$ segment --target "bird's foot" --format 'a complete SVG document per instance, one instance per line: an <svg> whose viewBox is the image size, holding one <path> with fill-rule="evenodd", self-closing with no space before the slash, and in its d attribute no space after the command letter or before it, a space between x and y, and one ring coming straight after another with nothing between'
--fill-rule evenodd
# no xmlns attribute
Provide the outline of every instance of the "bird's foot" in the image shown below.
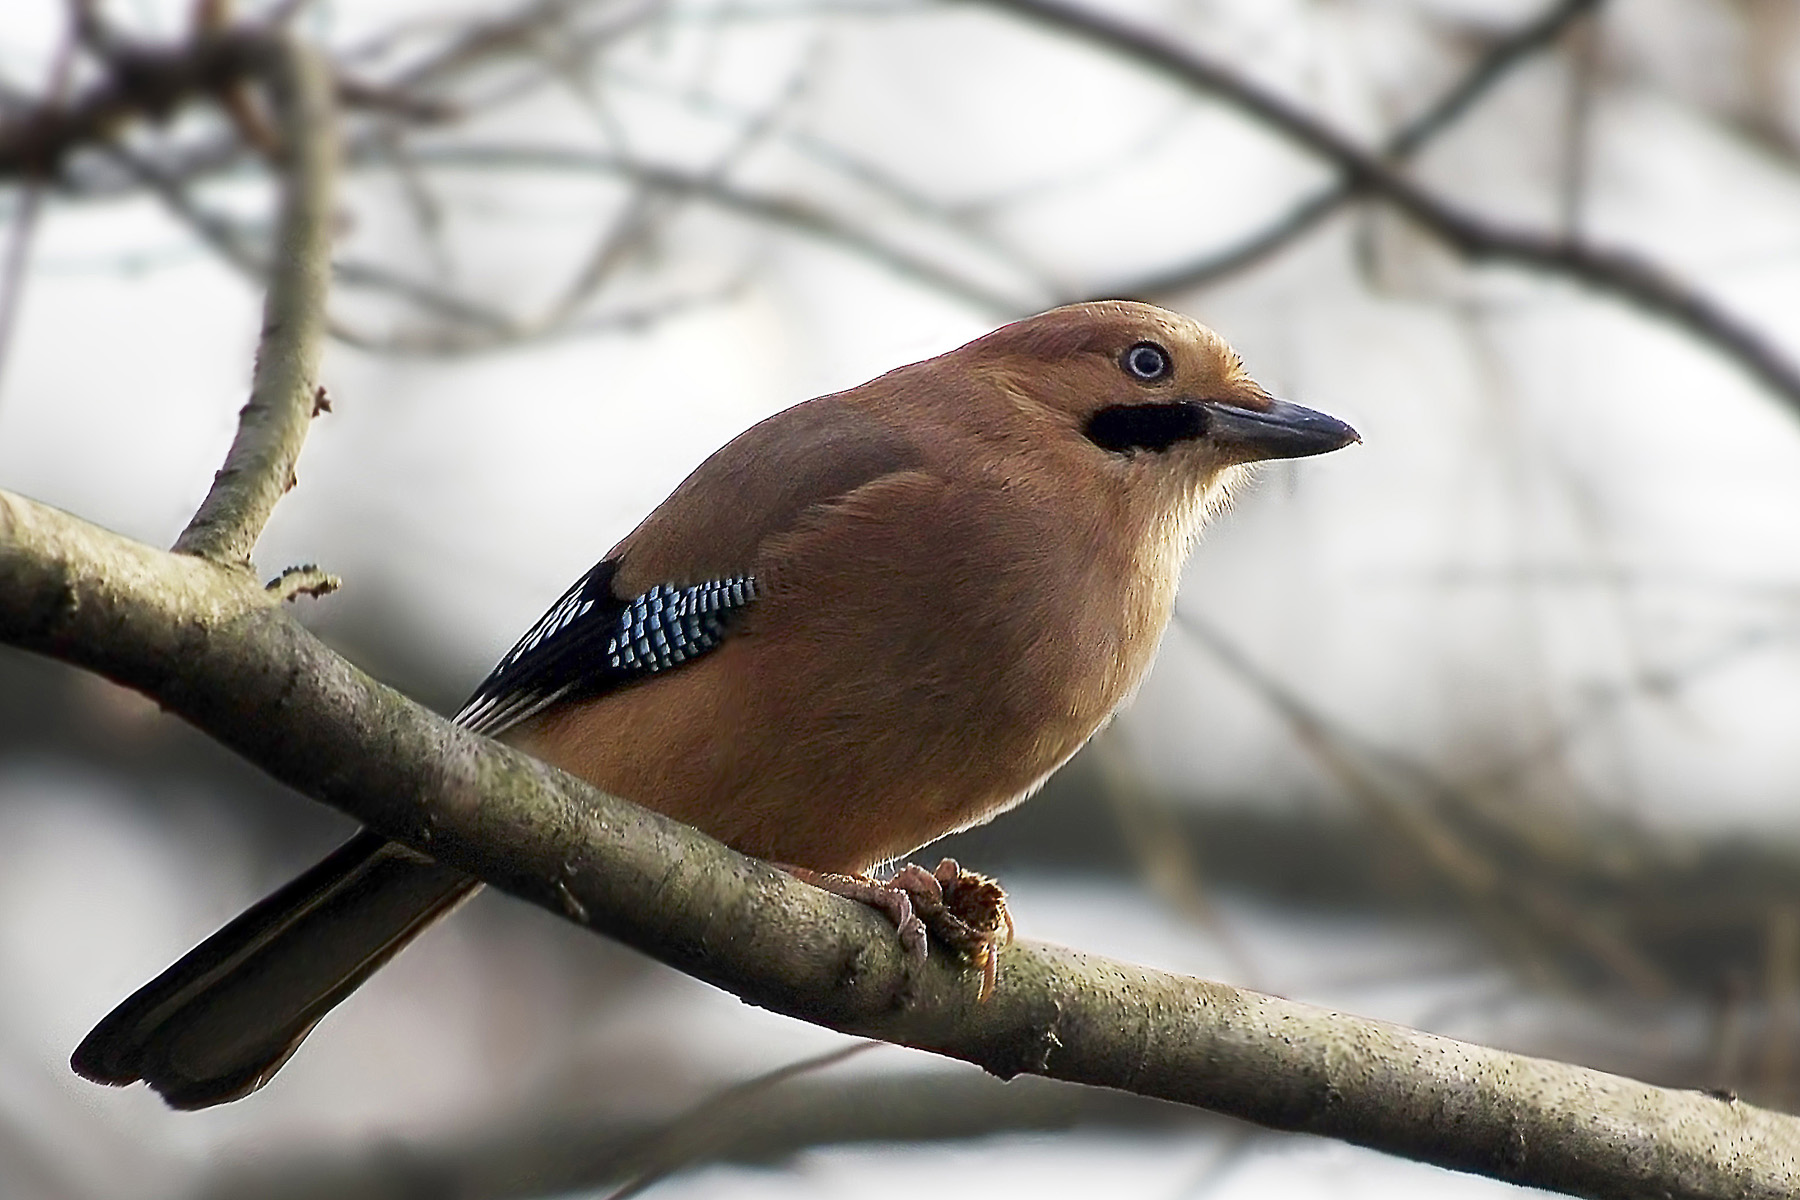
<svg viewBox="0 0 1800 1200"><path fill-rule="evenodd" d="M997 952L1014 939L1014 927L1001 886L990 877L963 870L954 859L944 858L934 872L909 862L886 884L865 876L822 873L804 868L782 865L792 875L821 889L864 903L883 913L895 926L902 946L915 961L923 962L928 952L928 933L983 973L977 1000L986 1001L997 981Z"/></svg>
<svg viewBox="0 0 1800 1200"><path fill-rule="evenodd" d="M932 873L911 862L902 867L888 886L905 891L913 908L933 936L983 973L977 1000L984 1001L992 994L997 980L997 953L1014 940L1015 930L1002 887L993 878L965 870L953 859L943 858Z"/></svg>

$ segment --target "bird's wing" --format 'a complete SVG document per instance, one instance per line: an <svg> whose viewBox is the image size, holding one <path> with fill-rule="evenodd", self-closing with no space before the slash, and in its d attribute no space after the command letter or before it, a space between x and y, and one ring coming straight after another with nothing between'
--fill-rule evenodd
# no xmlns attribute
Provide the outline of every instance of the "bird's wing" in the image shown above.
<svg viewBox="0 0 1800 1200"><path fill-rule="evenodd" d="M576 582L500 661L460 710L456 721L477 732L496 736L556 703L590 698L692 661L719 645L758 593L752 565L764 540L789 530L803 513L889 474L914 467L921 457L915 447L861 406L834 396L790 408L750 429L706 460L638 528Z"/></svg>
<svg viewBox="0 0 1800 1200"><path fill-rule="evenodd" d="M618 564L610 559L598 563L568 590L500 662L460 710L456 720L477 732L495 736L558 701L592 696L682 664L711 650L723 639L734 616L756 598L755 580L750 575L736 575L685 587L660 584L629 600L617 597L611 588Z"/></svg>

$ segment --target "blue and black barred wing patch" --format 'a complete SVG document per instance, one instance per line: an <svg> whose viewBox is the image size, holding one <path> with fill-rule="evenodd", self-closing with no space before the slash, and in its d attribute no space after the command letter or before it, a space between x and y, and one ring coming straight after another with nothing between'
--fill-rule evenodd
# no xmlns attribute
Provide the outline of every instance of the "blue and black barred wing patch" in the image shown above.
<svg viewBox="0 0 1800 1200"><path fill-rule="evenodd" d="M611 591L617 563L609 559L596 565L560 598L491 672L458 713L456 721L477 732L494 736L556 703L589 698L680 665L712 650L723 640L736 616L757 598L755 577L736 576L685 587L659 585L630 600L620 599Z"/></svg>

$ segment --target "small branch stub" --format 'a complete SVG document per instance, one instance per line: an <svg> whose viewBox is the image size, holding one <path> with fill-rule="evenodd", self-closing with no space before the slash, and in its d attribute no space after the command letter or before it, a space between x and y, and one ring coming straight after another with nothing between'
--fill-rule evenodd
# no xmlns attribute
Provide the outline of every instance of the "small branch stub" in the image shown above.
<svg viewBox="0 0 1800 1200"><path fill-rule="evenodd" d="M320 598L339 590L343 584L341 578L324 571L314 564L306 564L286 568L265 586L265 591L278 602L289 602L303 595L315 598Z"/></svg>

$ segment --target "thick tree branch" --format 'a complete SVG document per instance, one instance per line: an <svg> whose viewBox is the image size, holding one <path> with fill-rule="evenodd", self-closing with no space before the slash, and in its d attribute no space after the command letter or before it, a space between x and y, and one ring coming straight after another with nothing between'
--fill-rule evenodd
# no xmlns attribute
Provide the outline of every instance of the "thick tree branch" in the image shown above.
<svg viewBox="0 0 1800 1200"><path fill-rule="evenodd" d="M26 499L0 492L0 641L84 666L141 691L294 787L450 864L758 1004L803 1020L969 1060L1005 1077L1029 1072L1189 1103L1277 1128L1318 1133L1457 1169L1593 1197L1783 1197L1800 1188L1800 1121L1721 1097L1661 1089L1600 1072L1491 1050L1281 999L1026 941L1005 953L998 990L987 1004L974 1002L977 979L940 957L914 971L878 916L733 852L697 831L594 790L549 767L458 728L372 680L319 642L241 571L143 546Z"/></svg>
<svg viewBox="0 0 1800 1200"><path fill-rule="evenodd" d="M176 551L231 564L245 564L274 507L291 484L295 465L314 413L318 367L326 325L325 306L331 271L330 257L337 144L329 74L317 55L296 41L284 38L271 44L267 76L281 142L282 188L273 260L250 398L241 412L237 435L207 497L175 544Z"/></svg>
<svg viewBox="0 0 1800 1200"><path fill-rule="evenodd" d="M1572 280L1665 319L1715 348L1772 391L1788 410L1800 416L1800 369L1775 344L1662 267L1631 252L1599 247L1568 237L1508 227L1466 211L1406 177L1376 153L1363 148L1305 110L1226 67L1127 20L1057 0L971 0L1088 42L1187 88L1223 101L1339 170L1360 192L1378 197L1470 259L1504 262Z"/></svg>

